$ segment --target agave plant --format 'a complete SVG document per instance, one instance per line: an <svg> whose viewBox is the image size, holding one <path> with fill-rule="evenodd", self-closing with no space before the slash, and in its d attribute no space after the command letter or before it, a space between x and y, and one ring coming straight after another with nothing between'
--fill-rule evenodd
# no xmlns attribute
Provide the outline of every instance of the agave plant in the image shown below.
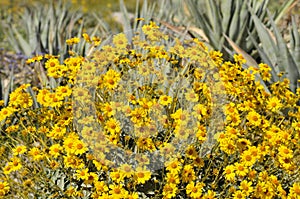
<svg viewBox="0 0 300 199"><path fill-rule="evenodd" d="M78 10L70 9L70 4L61 1L53 1L43 6L36 4L25 6L24 12L21 12L13 22L11 17L9 17L2 23L3 30L14 51L23 53L24 55L29 56L33 54L41 54L47 53L56 55L59 54L66 56L68 51L65 43L66 39L73 37L80 37L85 30L92 34L103 32L103 29L100 29L98 25L90 26L92 20L82 12ZM79 46L80 50L77 52L84 54L84 50L83 46Z"/></svg>
<svg viewBox="0 0 300 199"><path fill-rule="evenodd" d="M300 35L294 18L292 18L292 22L289 27L290 31L290 45L285 41L278 27L276 26L275 21L269 13L269 20L272 28L267 28L253 13L253 19L259 36L260 42L255 41L255 39L251 38L253 42L256 46L263 62L267 63L272 69L272 82L278 81L279 77L278 74L282 74L284 77L289 79L290 83L290 88L294 93L299 86L300 72Z"/></svg>
<svg viewBox="0 0 300 199"><path fill-rule="evenodd" d="M193 19L196 26L203 30L208 39L208 44L214 49L220 50L226 57L233 53L231 45L225 38L225 35L232 40L236 45L255 58L258 56L255 50L255 45L250 38L250 34L254 40L258 39L258 35L252 18L251 12L259 19L263 22L266 17L267 13L268 0L259 1L255 0L248 1L236 0L237 1L229 0L209 0L205 1L187 0L186 3L192 19ZM293 1L285 1L285 4L280 8L275 17L275 21L277 21L282 17L284 12L288 9L288 7Z"/></svg>

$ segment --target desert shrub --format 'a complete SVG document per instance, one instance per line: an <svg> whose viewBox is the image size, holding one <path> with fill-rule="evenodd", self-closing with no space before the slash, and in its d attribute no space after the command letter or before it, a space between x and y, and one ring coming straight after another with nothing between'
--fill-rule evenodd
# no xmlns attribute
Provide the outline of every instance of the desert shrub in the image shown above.
<svg viewBox="0 0 300 199"><path fill-rule="evenodd" d="M262 62L258 68L250 67L244 70L245 59L240 55L235 55L233 62L223 60L221 52L209 50L203 43L196 39L186 40L171 40L154 22L143 26L141 33L137 33L129 43L124 33L113 36L111 43L101 43L85 34L82 38L72 38L66 41L71 47L84 39L91 47L88 56L83 57L73 52L61 63L56 55L42 55L31 58L26 62L46 69L47 76L42 76L40 86L31 88L30 84L23 84L10 94L8 105L0 109L1 133L0 139L1 149L0 196L14 198L165 198L298 198L300 194L299 171L299 142L300 130L298 101L300 92L290 92L288 79L281 79L270 86L270 93L255 78L259 73L264 81L270 81L270 67ZM100 50L93 50L95 45L100 46Z"/></svg>

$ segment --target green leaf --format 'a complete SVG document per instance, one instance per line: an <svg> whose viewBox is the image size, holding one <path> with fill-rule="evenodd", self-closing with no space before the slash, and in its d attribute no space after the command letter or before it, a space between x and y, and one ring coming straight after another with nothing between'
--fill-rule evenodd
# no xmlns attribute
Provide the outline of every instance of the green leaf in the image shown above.
<svg viewBox="0 0 300 199"><path fill-rule="evenodd" d="M219 10L220 12L220 7L218 5L215 0L209 0L210 11L212 12L209 12L211 16L210 16L212 20L212 24L216 24L212 27L214 27L214 33L217 35L222 35L223 29L222 31L222 26L220 25L222 20L221 19L220 13Z"/></svg>
<svg viewBox="0 0 300 199"><path fill-rule="evenodd" d="M268 56L271 62L271 65L274 66L277 58L275 52L274 54L274 49L276 49L276 46L266 27L265 26L253 12L252 13L252 18L254 22L256 29L264 50L266 55Z"/></svg>
<svg viewBox="0 0 300 199"><path fill-rule="evenodd" d="M296 64L298 68L299 71L300 69L300 36L296 22L294 16L292 16L292 27L291 38L293 46L291 47L292 53L292 55L295 60Z"/></svg>
<svg viewBox="0 0 300 199"><path fill-rule="evenodd" d="M299 78L300 80L299 70L294 60L289 51L283 38L270 14L269 15L271 24L276 37L277 45L277 49L272 49L274 50L274 54L278 55L277 56L279 67L283 73L283 71L285 71L290 81L290 88L294 93L297 87L297 82Z"/></svg>
<svg viewBox="0 0 300 199"><path fill-rule="evenodd" d="M222 19L222 26L223 32L227 32L227 31L229 28L231 15L233 7L233 0L224 0L223 3L220 4L223 18Z"/></svg>
<svg viewBox="0 0 300 199"><path fill-rule="evenodd" d="M235 40L236 37L239 32L240 23L239 18L241 10L240 11L241 6L240 5L240 1L235 1L234 9L235 7L234 12L232 18L230 22L229 35L229 37Z"/></svg>
<svg viewBox="0 0 300 199"><path fill-rule="evenodd" d="M20 46L22 50L26 56L30 56L32 52L32 49L30 45L22 35L18 32L14 26L12 26L12 30L14 34L15 34L17 39L20 44Z"/></svg>
<svg viewBox="0 0 300 199"><path fill-rule="evenodd" d="M12 66L12 69L11 69L8 81L8 84L6 88L4 88L4 105L7 106L9 101L9 95L12 90L13 92L14 78L14 69Z"/></svg>
<svg viewBox="0 0 300 199"><path fill-rule="evenodd" d="M123 15L124 19L123 30L126 34L128 41L131 42L133 35L132 28L130 24L130 20L129 15L127 9L123 0L120 0L120 9Z"/></svg>

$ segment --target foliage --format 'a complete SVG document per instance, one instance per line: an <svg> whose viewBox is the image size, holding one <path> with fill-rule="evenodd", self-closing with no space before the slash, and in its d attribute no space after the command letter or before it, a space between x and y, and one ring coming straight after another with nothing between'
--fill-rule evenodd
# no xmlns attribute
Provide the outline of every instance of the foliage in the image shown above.
<svg viewBox="0 0 300 199"><path fill-rule="evenodd" d="M278 74L288 78L290 82L291 91L295 92L299 85L298 81L300 78L300 63L299 59L300 43L300 36L296 25L294 19L292 21L292 25L289 26L290 30L290 47L288 47L287 43L284 39L274 21L272 16L269 15L270 22L272 30L265 27L259 19L254 15L253 16L254 22L257 29L260 40L261 46L259 44L254 38L251 38L255 44L261 57L263 61L269 65L272 69L272 82L278 81Z"/></svg>
<svg viewBox="0 0 300 199"><path fill-rule="evenodd" d="M137 1L135 12L131 18L124 1L120 1L123 33L107 36L114 29L104 22L102 14L76 13L59 4L53 4L42 12L36 7L25 7L22 18L5 13L6 34L15 48L30 55L34 51L34 56L25 61L24 55L0 51L0 74L2 94L0 104L0 198L197 198L300 198L300 141L299 73L299 33L294 19L290 28L290 43L285 42L276 24L292 1L288 1L277 15L266 14L267 0L260 4L255 1L223 1L229 4L217 4L217 0L202 1L173 1L165 0L159 4ZM199 14L206 20L198 19L199 27L194 27L185 14L188 3L191 10L206 4L210 8ZM216 44L222 52L211 49L193 36L208 36L210 44ZM30 18L25 29L20 28L26 17ZM192 10L190 17L198 17ZM44 32L54 27L53 32ZM242 22L250 26L248 30ZM62 31L67 26L70 31ZM184 27L174 26L183 23ZM239 53L235 55L230 48ZM99 33L102 38L96 37Z"/></svg>
<svg viewBox="0 0 300 199"><path fill-rule="evenodd" d="M79 37L86 32L92 35L96 34L102 35L105 30L101 29L98 25L90 24L92 23L91 19L88 15L77 11L79 10L70 10L70 4L65 3L61 0L57 1L58 2L53 1L41 7L39 3L31 5L25 6L20 11L7 14L1 25L5 35L16 52L29 56L37 54L46 53L55 55L60 54L63 60L68 54L68 50L65 44L66 39L75 36ZM78 46L78 53L85 54L85 50L82 46Z"/></svg>
<svg viewBox="0 0 300 199"><path fill-rule="evenodd" d="M282 79L270 85L270 93L266 92L260 82L255 80L255 74L259 73L264 81L269 81L271 68L266 64L259 64L259 69L252 67L245 69L241 66L247 61L240 55L234 55L234 62L224 60L220 51L210 51L203 43L196 39L170 42L168 35L164 34L154 22L142 25L142 32L132 37L132 43L123 33L113 36L111 44L103 44L89 55L84 57L74 53L62 62L55 56L36 56L26 62L44 66L47 70L47 80L39 87L32 88L33 93L28 92L29 84L22 85L10 94L9 104L0 110L1 129L0 194L5 197L38 198L57 198L64 197L87 198L252 198L299 198L299 179L300 135L299 106L295 105L299 98L299 89L295 94L289 90L289 80ZM84 40L92 47L100 44L84 34ZM70 38L67 43L72 46L79 42L79 38ZM287 115L282 114L283 109L287 111Z"/></svg>
<svg viewBox="0 0 300 199"><path fill-rule="evenodd" d="M266 10L266 0L261 3L254 1L249 2L245 1L234 1L230 0L217 2L217 0L202 1L196 1L190 0L186 2L197 27L201 28L209 39L209 43L213 49L221 50L220 51L227 54L225 47L229 47L225 39L224 35L226 35L234 41L238 45L247 52L251 51L253 45L249 39L248 32L255 34L255 31L253 21L251 21L251 17L250 13L248 9L248 5L251 5L251 8L259 18L264 18Z"/></svg>

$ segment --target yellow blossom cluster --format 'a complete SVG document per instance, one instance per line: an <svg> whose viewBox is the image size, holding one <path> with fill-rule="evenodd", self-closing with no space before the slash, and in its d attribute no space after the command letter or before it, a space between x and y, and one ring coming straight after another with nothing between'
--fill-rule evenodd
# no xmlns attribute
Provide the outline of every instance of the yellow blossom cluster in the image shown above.
<svg viewBox="0 0 300 199"><path fill-rule="evenodd" d="M289 81L285 79L273 83L269 82L269 90L266 90L257 77L263 81L270 81L270 67L261 63L258 67L242 67L246 62L242 55L234 55L233 61L225 61L220 51L210 51L199 39L183 40L175 39L171 45L169 35L164 34L156 23L152 22L143 26L140 33L135 35L130 39L123 33L113 36L112 44L100 46L100 39L84 34L83 39L90 44L94 42L94 52L85 58L72 54L62 62L55 56L44 55L30 59L27 63L35 62L47 71L47 80L34 89L28 84L23 84L9 95L9 103L0 110L0 198L29 198L33 196L51 198L91 198L95 199L114 198L136 199L141 198L190 198L194 199L231 198L300 198L299 170L300 166L300 109L299 105L300 89L295 94L289 90ZM72 38L66 42L72 45L80 42L80 38Z"/></svg>

